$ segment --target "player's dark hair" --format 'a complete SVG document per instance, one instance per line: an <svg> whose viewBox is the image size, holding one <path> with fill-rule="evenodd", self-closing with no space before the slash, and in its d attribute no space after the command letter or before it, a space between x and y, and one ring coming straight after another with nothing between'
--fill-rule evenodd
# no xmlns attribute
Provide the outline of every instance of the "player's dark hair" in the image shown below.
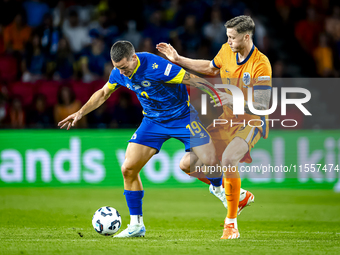
<svg viewBox="0 0 340 255"><path fill-rule="evenodd" d="M115 42L111 48L110 55L112 60L117 63L118 62L120 62L123 58L127 58L128 61L131 58L135 52L134 46L128 41L117 41L116 44Z"/></svg>
<svg viewBox="0 0 340 255"><path fill-rule="evenodd" d="M232 28L236 30L238 32L236 33L242 34L247 32L251 33L251 36L254 35L255 31L255 24L251 17L246 15L240 15L242 16L238 16L226 22L225 25L226 28Z"/></svg>

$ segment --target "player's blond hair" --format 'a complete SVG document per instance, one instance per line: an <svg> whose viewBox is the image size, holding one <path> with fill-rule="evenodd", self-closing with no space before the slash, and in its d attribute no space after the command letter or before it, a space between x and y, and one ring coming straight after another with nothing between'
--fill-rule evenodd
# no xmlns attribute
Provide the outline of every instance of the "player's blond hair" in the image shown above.
<svg viewBox="0 0 340 255"><path fill-rule="evenodd" d="M251 36L254 35L255 31L255 24L251 17L246 15L240 15L242 16L238 16L226 22L225 25L226 28L232 28L236 30L238 34L250 33Z"/></svg>

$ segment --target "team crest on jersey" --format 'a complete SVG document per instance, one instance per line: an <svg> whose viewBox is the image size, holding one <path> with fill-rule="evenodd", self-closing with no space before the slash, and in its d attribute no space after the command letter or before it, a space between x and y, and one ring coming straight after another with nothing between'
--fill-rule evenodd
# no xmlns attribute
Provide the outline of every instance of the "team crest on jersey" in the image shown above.
<svg viewBox="0 0 340 255"><path fill-rule="evenodd" d="M249 73L248 72L244 72L246 73L243 73L243 77L242 80L247 87L250 83L251 78Z"/></svg>
<svg viewBox="0 0 340 255"><path fill-rule="evenodd" d="M141 85L144 87L149 87L151 84L149 81L145 80L141 82Z"/></svg>

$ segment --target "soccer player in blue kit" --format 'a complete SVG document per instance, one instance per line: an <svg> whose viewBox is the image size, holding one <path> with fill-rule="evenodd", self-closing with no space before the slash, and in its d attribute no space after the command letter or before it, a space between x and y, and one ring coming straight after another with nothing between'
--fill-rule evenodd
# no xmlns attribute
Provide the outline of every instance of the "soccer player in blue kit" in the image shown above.
<svg viewBox="0 0 340 255"><path fill-rule="evenodd" d="M159 56L144 52L136 54L132 44L127 41L118 41L111 47L111 59L114 66L108 81L101 89L94 93L85 105L78 111L58 123L59 128L67 127L67 131L85 115L94 110L104 103L114 91L123 86L135 92L143 108L144 117L141 124L130 140L126 151L125 160L121 168L124 180L124 193L130 213L130 223L126 229L114 237L139 237L145 235L145 227L143 222L142 201L144 194L142 183L140 179L139 172L152 156L159 152L163 143L170 138L175 138L184 143L187 153L192 150L205 165L216 166L219 162L215 155L215 149L209 135L198 118L198 114L190 102L188 93L185 85L190 85L212 93L216 93L210 84L205 80L187 72L182 68ZM215 195L226 205L226 200L221 177L207 178L215 188Z"/></svg>

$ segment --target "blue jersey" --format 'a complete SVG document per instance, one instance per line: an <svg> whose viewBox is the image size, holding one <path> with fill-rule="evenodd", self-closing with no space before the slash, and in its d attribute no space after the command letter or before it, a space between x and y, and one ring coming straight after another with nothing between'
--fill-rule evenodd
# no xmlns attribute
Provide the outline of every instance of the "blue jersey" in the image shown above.
<svg viewBox="0 0 340 255"><path fill-rule="evenodd" d="M185 74L185 70L169 61L150 53L142 52L144 53L137 53L137 65L134 71L130 77L123 76L118 69L114 68L111 72L107 85L112 91L120 86L123 86L135 92L143 108L143 112L144 116L158 122L164 123L170 121L184 118L190 115L195 109L190 105L188 92L185 85L181 83Z"/></svg>

